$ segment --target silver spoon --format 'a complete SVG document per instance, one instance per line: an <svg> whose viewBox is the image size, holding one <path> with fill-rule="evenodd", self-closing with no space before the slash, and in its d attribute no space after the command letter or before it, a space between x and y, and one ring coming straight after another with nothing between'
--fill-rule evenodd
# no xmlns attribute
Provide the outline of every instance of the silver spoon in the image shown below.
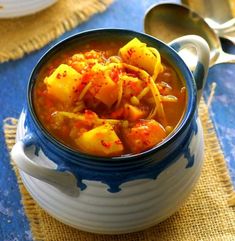
<svg viewBox="0 0 235 241"><path fill-rule="evenodd" d="M234 45L235 43L235 18L232 19L222 24L219 24L213 20L209 18L205 18L205 20L215 31L220 37L230 40Z"/></svg>
<svg viewBox="0 0 235 241"><path fill-rule="evenodd" d="M225 63L235 63L235 55L225 53L222 49L220 41L213 29L206 23L204 19L197 14L185 6L172 3L167 3L165 4L158 4L151 7L147 11L145 15L144 22L144 29L146 33L151 35L167 43L178 37L189 34L195 34L200 36L204 38L207 42L210 48L210 67L216 64Z"/></svg>
<svg viewBox="0 0 235 241"><path fill-rule="evenodd" d="M231 0L181 0L182 3L187 5L191 9L195 11L202 16L209 25L210 27L214 29L217 34L221 37L225 38L231 41L235 44L235 21L234 14L232 8L233 8Z"/></svg>

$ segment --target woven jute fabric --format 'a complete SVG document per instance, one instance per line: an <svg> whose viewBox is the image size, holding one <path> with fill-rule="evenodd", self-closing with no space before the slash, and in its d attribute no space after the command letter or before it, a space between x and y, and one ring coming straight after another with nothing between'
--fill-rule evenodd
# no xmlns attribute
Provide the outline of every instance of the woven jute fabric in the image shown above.
<svg viewBox="0 0 235 241"><path fill-rule="evenodd" d="M51 217L38 206L27 192L22 182L17 169L12 162L17 178L22 198L22 202L31 227L34 239L38 241L118 241L210 241L235 241L235 194L227 170L225 161L214 129L208 113L208 108L204 101L200 101L199 114L203 125L205 142L205 156L203 170L199 181L193 192L184 205L172 216L158 225L141 232L122 235L97 235L84 232L70 227L63 224ZM9 118L4 121L4 128L6 141L9 151L14 144L17 120L12 118Z"/></svg>
<svg viewBox="0 0 235 241"><path fill-rule="evenodd" d="M25 54L41 48L51 41L55 39L66 31L89 19L94 14L104 11L114 0L59 0L54 5L38 13L23 17L11 19L0 19L0 31L1 35L0 42L0 46L5 46L0 48L0 62L16 59L21 57Z"/></svg>

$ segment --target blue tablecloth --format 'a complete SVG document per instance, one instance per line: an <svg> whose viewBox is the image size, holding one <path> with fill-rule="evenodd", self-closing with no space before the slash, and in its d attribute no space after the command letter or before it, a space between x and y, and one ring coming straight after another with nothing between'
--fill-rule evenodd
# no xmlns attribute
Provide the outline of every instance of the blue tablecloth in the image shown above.
<svg viewBox="0 0 235 241"><path fill-rule="evenodd" d="M149 6L157 2L156 0L128 0L119 0L114 3L105 13L96 15L87 22L68 32L45 47L40 50L25 56L22 59L6 63L0 64L0 123L2 124L4 118L11 116L18 118L25 100L27 83L31 71L39 59L49 48L62 39L78 32L90 29L107 27L126 28L138 31L143 31L143 21L144 13ZM210 69L207 84L204 93L206 100L210 92L210 86L212 82L216 82L217 86L210 110L211 116L221 143L234 185L235 185L235 123L235 87L234 83L235 69L235 65L231 64L221 64ZM17 241L32 240L32 236L27 219L20 201L20 195L16 181L15 175L9 163L9 155L4 140L3 132L1 127L0 142L0 235L0 241ZM235 47L227 42L223 44L227 51L235 54Z"/></svg>

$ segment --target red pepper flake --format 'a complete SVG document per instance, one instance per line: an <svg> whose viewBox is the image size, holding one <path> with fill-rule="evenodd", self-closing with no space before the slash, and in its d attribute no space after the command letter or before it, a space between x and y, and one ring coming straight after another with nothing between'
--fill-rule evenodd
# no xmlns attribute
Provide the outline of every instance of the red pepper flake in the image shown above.
<svg viewBox="0 0 235 241"><path fill-rule="evenodd" d="M106 148L110 148L111 147L111 143L106 142L103 140L101 140L101 144Z"/></svg>
<svg viewBox="0 0 235 241"><path fill-rule="evenodd" d="M135 51L133 49L129 49L127 52L130 58L132 56Z"/></svg>
<svg viewBox="0 0 235 241"><path fill-rule="evenodd" d="M56 76L57 79L61 79L61 74L59 72Z"/></svg>
<svg viewBox="0 0 235 241"><path fill-rule="evenodd" d="M63 73L63 77L66 77L67 76L67 72L66 69Z"/></svg>
<svg viewBox="0 0 235 241"><path fill-rule="evenodd" d="M121 140L117 140L116 139L115 144L119 145L123 145L122 144Z"/></svg>
<svg viewBox="0 0 235 241"><path fill-rule="evenodd" d="M74 91L74 93L78 93L79 89L78 91L78 88L75 88Z"/></svg>
<svg viewBox="0 0 235 241"><path fill-rule="evenodd" d="M114 67L110 73L110 77L114 82L118 82L119 79L119 75L122 73L121 69L120 69L116 67Z"/></svg>

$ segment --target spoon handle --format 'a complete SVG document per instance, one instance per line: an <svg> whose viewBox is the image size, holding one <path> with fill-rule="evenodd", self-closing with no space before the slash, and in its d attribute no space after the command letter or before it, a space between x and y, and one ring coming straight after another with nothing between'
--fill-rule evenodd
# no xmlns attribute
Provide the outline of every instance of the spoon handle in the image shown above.
<svg viewBox="0 0 235 241"><path fill-rule="evenodd" d="M235 34L234 32L232 37L232 34L228 33L219 33L220 37L222 37L229 40L230 41L234 44L235 44Z"/></svg>
<svg viewBox="0 0 235 241"><path fill-rule="evenodd" d="M224 63L235 63L235 55L233 54L229 54L227 53L222 50L220 50L220 52L219 56L214 65Z"/></svg>
<svg viewBox="0 0 235 241"><path fill-rule="evenodd" d="M235 26L235 18L233 18L222 24L217 23L217 22L210 18L205 18L205 20L210 26L212 28L216 31L221 32L219 31L225 32L229 32L233 30Z"/></svg>

